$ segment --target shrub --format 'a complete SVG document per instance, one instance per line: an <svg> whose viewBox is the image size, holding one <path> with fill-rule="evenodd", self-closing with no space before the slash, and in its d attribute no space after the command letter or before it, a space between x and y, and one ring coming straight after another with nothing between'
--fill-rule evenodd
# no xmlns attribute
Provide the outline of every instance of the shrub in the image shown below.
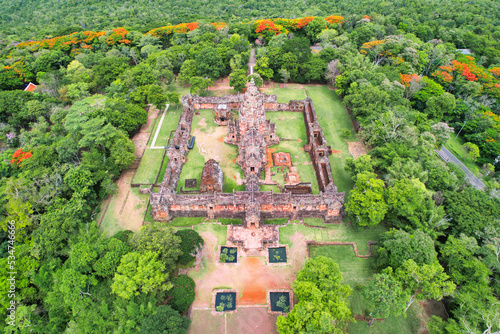
<svg viewBox="0 0 500 334"><path fill-rule="evenodd" d="M194 257L190 254L195 251L196 247L200 246L204 244L202 237L195 231L190 229L183 229L185 230L180 230L174 233L182 239L181 245L181 249L183 253L178 259L179 264L185 265L194 260Z"/></svg>
<svg viewBox="0 0 500 334"><path fill-rule="evenodd" d="M168 293L167 296L172 297L168 302L171 307L181 313L188 309L190 305L191 305L195 298L195 284L194 280L190 277L186 275L179 275L172 279L173 287Z"/></svg>

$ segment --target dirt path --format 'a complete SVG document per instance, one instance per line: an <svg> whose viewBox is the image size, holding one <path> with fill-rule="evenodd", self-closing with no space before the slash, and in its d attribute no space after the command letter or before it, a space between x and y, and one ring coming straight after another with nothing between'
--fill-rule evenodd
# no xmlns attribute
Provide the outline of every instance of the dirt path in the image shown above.
<svg viewBox="0 0 500 334"><path fill-rule="evenodd" d="M359 156L367 154L367 150L365 145L363 143L359 142L348 142L348 146L349 152L353 157L355 159L357 159Z"/></svg>
<svg viewBox="0 0 500 334"><path fill-rule="evenodd" d="M115 183L117 186L117 193L107 198L100 215L98 222L98 226L100 226L106 214L113 214L115 222L120 228L136 231L142 226L144 213L140 208L144 206L144 200L138 197L135 193L131 191L131 185L132 181L148 142L154 126L154 122L158 116L159 110L151 106L149 110L146 124L143 125L138 133L132 138L135 148L136 161L127 169L123 171L119 178ZM109 212L107 210L114 210Z"/></svg>
<svg viewBox="0 0 500 334"><path fill-rule="evenodd" d="M144 211L139 209L146 206L147 199L141 198L131 191L131 183L136 171L130 169L123 172L117 183L118 191L114 196L113 201L117 204L112 207L114 216L117 220L117 224L123 229L131 230L135 232L139 230L142 225L144 216Z"/></svg>

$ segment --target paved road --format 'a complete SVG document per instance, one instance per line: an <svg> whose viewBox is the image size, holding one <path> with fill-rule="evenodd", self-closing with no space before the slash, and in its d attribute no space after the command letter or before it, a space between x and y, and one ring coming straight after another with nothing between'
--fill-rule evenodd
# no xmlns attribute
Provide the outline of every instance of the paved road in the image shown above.
<svg viewBox="0 0 500 334"><path fill-rule="evenodd" d="M476 188L476 189L483 190L486 188L485 184L472 173L462 162L458 159L447 149L443 146L440 150L435 150L440 157L446 162L452 162L458 165L466 174L466 179L468 179L472 186Z"/></svg>

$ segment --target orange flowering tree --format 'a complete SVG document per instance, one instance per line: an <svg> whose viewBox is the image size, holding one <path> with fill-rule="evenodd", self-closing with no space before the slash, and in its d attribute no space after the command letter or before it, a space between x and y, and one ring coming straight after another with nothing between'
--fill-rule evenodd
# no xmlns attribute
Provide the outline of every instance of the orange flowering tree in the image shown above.
<svg viewBox="0 0 500 334"><path fill-rule="evenodd" d="M31 151L25 152L20 148L21 149L16 150L14 153L10 162L11 164L15 164L20 167L22 166L23 161L32 157L32 155Z"/></svg>
<svg viewBox="0 0 500 334"><path fill-rule="evenodd" d="M277 24L276 24L270 19L266 19L264 20L258 20L253 23L253 29L257 37L258 36L263 36L266 40L270 40L273 36L281 34L288 34L289 31L281 25Z"/></svg>
<svg viewBox="0 0 500 334"><path fill-rule="evenodd" d="M481 79L481 81L488 81L492 79L490 74L489 74L478 66L475 62L474 57L467 56L459 60L454 60L448 65L444 66L440 66L441 71L439 70L435 71L432 75L440 79L446 83L451 83L457 76L461 76L470 81L477 81ZM449 75L444 74L448 73Z"/></svg>
<svg viewBox="0 0 500 334"><path fill-rule="evenodd" d="M215 30L221 30L223 29L228 25L224 22L216 22L212 23L209 23L217 29Z"/></svg>
<svg viewBox="0 0 500 334"><path fill-rule="evenodd" d="M497 77L500 77L500 67L495 67L488 70L491 74L492 74Z"/></svg>
<svg viewBox="0 0 500 334"><path fill-rule="evenodd" d="M412 82L419 82L421 78L416 74L400 74L400 79L402 84L407 88L409 87Z"/></svg>
<svg viewBox="0 0 500 334"><path fill-rule="evenodd" d="M122 43L128 45L130 44L130 40L124 38L130 32L124 28L115 28L117 29L113 29L111 33L106 40L107 45L114 45L118 43Z"/></svg>
<svg viewBox="0 0 500 334"><path fill-rule="evenodd" d="M71 51L72 49L76 49L80 47L91 49L90 45L97 41L99 37L105 35L106 31L95 32L93 31L86 31L82 32L77 32L67 35L46 39L39 41L32 41L19 43L16 48L27 48L29 51L34 52L43 49L56 50ZM116 29L118 32L113 31L112 34L114 38L118 33L121 36L119 29L124 29L122 28Z"/></svg>
<svg viewBox="0 0 500 334"><path fill-rule="evenodd" d="M344 20L345 19L341 16L329 16L324 19L331 24L342 24Z"/></svg>
<svg viewBox="0 0 500 334"><path fill-rule="evenodd" d="M3 87L5 89L9 89L18 88L25 83L29 81L33 78L33 75L26 67L23 59L15 62L10 65L1 67L3 68L0 71L0 87Z"/></svg>
<svg viewBox="0 0 500 334"><path fill-rule="evenodd" d="M156 37L163 38L174 33L187 33L198 28L200 23L196 22L192 22L190 23L183 23L173 26L166 26L154 29L149 31L147 34L150 34Z"/></svg>

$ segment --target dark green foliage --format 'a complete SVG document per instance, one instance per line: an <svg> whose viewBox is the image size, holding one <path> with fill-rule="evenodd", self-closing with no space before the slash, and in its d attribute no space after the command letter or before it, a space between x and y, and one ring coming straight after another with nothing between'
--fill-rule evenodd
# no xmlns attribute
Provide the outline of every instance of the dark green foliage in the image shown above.
<svg viewBox="0 0 500 334"><path fill-rule="evenodd" d="M203 77L207 77L215 80L221 75L225 74L225 66L215 48L211 47L206 47L200 51L200 53L196 56L196 60L197 68L199 75Z"/></svg>
<svg viewBox="0 0 500 334"><path fill-rule="evenodd" d="M448 191L443 193L444 197L444 206L447 214L452 218L450 231L457 237L462 233L468 236L476 236L478 232L483 230L487 226L493 223L500 215L500 203L498 199L492 198L483 192L470 187L468 187L459 192Z"/></svg>
<svg viewBox="0 0 500 334"><path fill-rule="evenodd" d="M140 106L128 103L126 100L116 98L107 100L103 109L98 109L92 113L92 117L103 117L108 122L118 129L120 129L126 132L130 135L134 133L142 125L147 121L147 112Z"/></svg>
<svg viewBox="0 0 500 334"><path fill-rule="evenodd" d="M128 243L130 239L134 232L130 230L122 230L113 235L113 238L116 238L120 240L125 243Z"/></svg>
<svg viewBox="0 0 500 334"><path fill-rule="evenodd" d="M162 334L166 333L171 334L183 334L187 333L187 328L189 327L190 321L187 317L181 317L178 312L173 309L168 305L160 305L157 309L156 313L146 318L142 321L140 333L145 334Z"/></svg>
<svg viewBox="0 0 500 334"><path fill-rule="evenodd" d="M173 287L167 294L168 297L172 297L169 301L169 305L176 310L181 313L187 310L195 299L195 284L194 280L190 277L186 275L180 275L175 277L171 280Z"/></svg>
<svg viewBox="0 0 500 334"><path fill-rule="evenodd" d="M419 230L415 231L411 234L401 230L391 229L382 236L376 255L377 259L377 265L382 268L389 266L395 269L401 266L404 261L410 259L414 260L419 265L430 264L437 259L437 254L434 248L434 242L430 236Z"/></svg>
<svg viewBox="0 0 500 334"><path fill-rule="evenodd" d="M342 284L343 279L338 266L333 260L322 256L319 256L308 261L302 270L298 272L296 281L293 284L294 293L298 300L298 302L294 307L287 317L279 316L277 322L277 328L280 333L313 332L320 333L342 333L348 322L353 320L352 313L349 306L350 302L351 288L347 285Z"/></svg>
<svg viewBox="0 0 500 334"><path fill-rule="evenodd" d="M109 85L113 81L128 68L129 61L128 58L108 57L99 60L98 64L93 67L92 70L93 81L91 82L98 88L102 88Z"/></svg>
<svg viewBox="0 0 500 334"><path fill-rule="evenodd" d="M203 239L195 230L189 229L182 230L178 230L175 235L181 238L181 245L182 255L180 255L178 259L178 264L185 265L189 263L195 259L191 254L195 252L197 247L201 246L205 243Z"/></svg>

